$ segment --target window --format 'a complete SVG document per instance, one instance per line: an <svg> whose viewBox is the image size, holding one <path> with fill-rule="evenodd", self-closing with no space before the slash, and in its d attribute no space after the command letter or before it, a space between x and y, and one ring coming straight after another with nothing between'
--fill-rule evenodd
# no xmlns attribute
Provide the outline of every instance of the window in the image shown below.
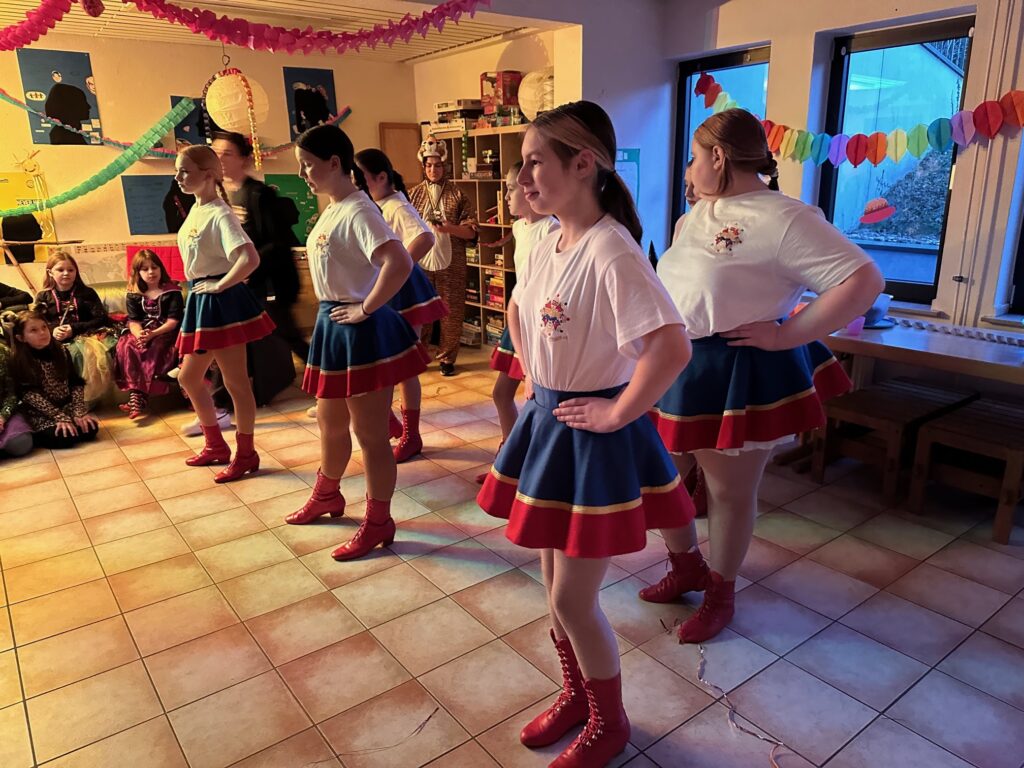
<svg viewBox="0 0 1024 768"><path fill-rule="evenodd" d="M847 160L837 168L830 163L823 163L819 204L833 223L845 234L874 257L886 277L887 291L902 300L928 304L936 295L956 148L955 144L943 153L930 148L919 160L908 151L898 163L887 157L876 166L866 160L855 168ZM888 134L899 127L909 132L918 124L930 125L937 117L948 117L961 110L973 21L970 17L928 25L836 39L825 131L831 135Z"/></svg>
<svg viewBox="0 0 1024 768"><path fill-rule="evenodd" d="M754 49L684 62L680 65L678 88L675 169L675 184L673 196L673 221L686 210L683 179L687 162L691 157L691 144L694 131L713 111L705 105L704 96L696 96L693 90L702 71L711 74L736 103L763 119L766 112L770 47Z"/></svg>
<svg viewBox="0 0 1024 768"><path fill-rule="evenodd" d="M1024 314L1024 222L1022 222L1022 227L1018 239L1017 253L1013 276L1012 292L1009 312L1016 314Z"/></svg>

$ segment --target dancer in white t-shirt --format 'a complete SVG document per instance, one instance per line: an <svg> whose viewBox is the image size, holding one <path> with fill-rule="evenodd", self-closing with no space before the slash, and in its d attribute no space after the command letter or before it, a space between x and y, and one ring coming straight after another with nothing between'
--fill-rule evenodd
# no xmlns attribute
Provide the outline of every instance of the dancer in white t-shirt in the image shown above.
<svg viewBox="0 0 1024 768"><path fill-rule="evenodd" d="M341 478L352 456L350 425L360 445L366 473L366 515L354 537L331 553L336 560L350 560L367 554L378 545L390 545L397 529L389 511L396 481L396 466L388 435L388 417L394 385L424 371L429 357L407 322L387 303L404 284L413 266L412 259L377 207L359 187L366 184L355 162L353 145L341 128L323 124L304 132L295 143L300 176L315 194L326 195L330 201L308 237L307 250L311 281L320 304L302 389L317 397L316 413L321 435L321 464L312 495L302 508L285 518L289 524L307 524L327 513L334 517L344 514L345 500L339 491Z"/></svg>
<svg viewBox="0 0 1024 768"><path fill-rule="evenodd" d="M557 216L562 228L548 235L532 251L509 304L509 328L526 376L528 399L477 498L487 513L510 520L505 535L516 544L540 550L542 570L549 598L552 637L562 663L563 689L553 705L523 728L521 741L532 748L553 744L573 728L586 722L583 731L551 765L555 768L602 768L624 749L631 729L622 705L619 658L615 637L599 603L599 591L612 556L644 549L647 530L671 520L682 526L692 521L693 507L647 413L686 363L690 348L679 315L638 244L642 231L630 193L614 169L615 131L606 113L596 103L580 101L540 114L523 138L524 167L518 178L531 208L539 214Z"/></svg>
<svg viewBox="0 0 1024 768"><path fill-rule="evenodd" d="M711 569L698 550L695 526L662 531L670 554L671 571L659 583L640 592L644 600L667 603L690 591L705 591L701 609L679 627L680 642L701 642L718 634L734 616L734 582L752 538L759 483L773 446L826 423L821 401L849 390L851 381L820 340L867 309L885 284L877 267L861 249L851 243L814 208L777 192L777 167L759 121L747 111L732 109L710 116L694 133L691 179L699 199L682 221L676 240L659 262L658 272L681 313L693 345L693 359L655 408L659 433L684 474L695 459L703 471L710 523ZM806 309L787 320L807 288L820 294ZM771 178L767 188L760 175Z"/></svg>
<svg viewBox="0 0 1024 768"><path fill-rule="evenodd" d="M258 253L226 200L220 160L209 146L195 144L180 151L176 163L176 179L182 191L197 198L178 233L178 243L190 289L177 342L178 349L183 358L178 378L196 412L204 437L204 450L185 461L190 466L230 464L215 477L216 483L230 482L258 469L260 461L253 444L256 405L247 369L246 343L267 336L275 326L243 281L260 265ZM229 445L223 439L211 395L205 384L206 372L216 360L233 403L236 420L236 453L232 461Z"/></svg>

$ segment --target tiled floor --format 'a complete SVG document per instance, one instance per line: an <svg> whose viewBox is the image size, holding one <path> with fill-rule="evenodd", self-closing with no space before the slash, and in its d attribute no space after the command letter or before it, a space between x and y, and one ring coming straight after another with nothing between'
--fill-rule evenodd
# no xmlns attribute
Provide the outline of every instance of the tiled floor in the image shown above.
<svg viewBox="0 0 1024 768"><path fill-rule="evenodd" d="M557 690L558 665L546 636L545 601L535 557L505 541L499 523L476 508L474 477L492 458L500 436L489 397L492 376L477 353L454 380L424 376L425 456L400 468L394 511L401 530L395 545L358 562L337 564L328 552L352 533L362 512L363 470L357 454L343 485L353 516L304 527L283 526L282 517L305 501L317 467L317 428L304 414L309 402L293 390L261 413L257 438L265 470L241 483L216 487L210 469L185 469L182 461L199 443L177 435L183 411L135 424L108 413L99 442L83 449L0 464L0 764L3 768L131 766L135 768L299 768L305 766L476 768L545 766L562 745L532 753L518 744L518 730ZM1024 754L1024 529L1016 528L1009 548L990 544L992 503L940 492L922 518L884 507L871 472L848 465L831 468L823 489L787 469L772 468L763 485L756 538L743 572L736 621L707 647L707 676L728 691L747 725L786 742L779 765L839 768L1021 768ZM664 545L651 533L647 551L614 559L601 599L619 636L633 743L616 765L703 768L767 767L769 745L729 729L725 707L697 681L697 649L680 646L662 628L693 612L699 595L676 607L644 604L635 592L664 573Z"/></svg>

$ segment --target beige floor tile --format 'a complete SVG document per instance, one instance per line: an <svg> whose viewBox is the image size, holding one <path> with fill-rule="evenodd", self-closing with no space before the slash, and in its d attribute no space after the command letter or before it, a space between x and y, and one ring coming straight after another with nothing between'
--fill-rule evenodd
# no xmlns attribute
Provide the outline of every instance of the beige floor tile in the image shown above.
<svg viewBox="0 0 1024 768"><path fill-rule="evenodd" d="M125 618L142 655L148 656L238 623L238 619L227 602L215 586L210 586L167 599L126 613Z"/></svg>
<svg viewBox="0 0 1024 768"><path fill-rule="evenodd" d="M476 741L470 741L427 764L429 768L501 768L485 751Z"/></svg>
<svg viewBox="0 0 1024 768"><path fill-rule="evenodd" d="M310 722L276 673L272 671L195 702L169 714L171 724L192 768L223 768L309 728Z"/></svg>
<svg viewBox="0 0 1024 768"><path fill-rule="evenodd" d="M639 749L646 748L703 709L713 703L713 697L667 669L657 661L637 648L621 656L623 695L623 704L629 715L631 726L630 742Z"/></svg>
<svg viewBox="0 0 1024 768"><path fill-rule="evenodd" d="M505 560L515 566L520 567L539 559L539 551L519 546L510 541L506 535L507 526L504 520L492 518L500 526L475 536L475 540L493 551ZM626 578L629 574L616 566L610 564L609 572L622 572L621 578Z"/></svg>
<svg viewBox="0 0 1024 768"><path fill-rule="evenodd" d="M14 649L0 652L0 710L23 700L22 685L19 673L19 665Z"/></svg>
<svg viewBox="0 0 1024 768"><path fill-rule="evenodd" d="M364 631L364 627L332 594L324 592L246 621L249 630L274 664L281 665Z"/></svg>
<svg viewBox="0 0 1024 768"><path fill-rule="evenodd" d="M808 557L816 562L882 589L886 587L911 570L919 563L914 559L887 549L865 542L849 534L845 534L811 553Z"/></svg>
<svg viewBox="0 0 1024 768"><path fill-rule="evenodd" d="M557 686L549 679L498 639L422 676L419 682L472 734L478 734L554 692ZM492 696L495 689L504 691L501 697Z"/></svg>
<svg viewBox="0 0 1024 768"><path fill-rule="evenodd" d="M855 501L838 496L828 494L822 489L784 504L785 509L822 525L844 532L857 526L877 515L879 511L875 507L860 504Z"/></svg>
<svg viewBox="0 0 1024 768"><path fill-rule="evenodd" d="M516 569L499 575L452 595L452 599L498 636L502 636L549 613L546 589L520 570Z"/></svg>
<svg viewBox="0 0 1024 768"><path fill-rule="evenodd" d="M220 583L220 588L240 618L246 620L307 598L325 590L324 586L298 561L291 560Z"/></svg>
<svg viewBox="0 0 1024 768"><path fill-rule="evenodd" d="M779 570L800 557L798 554L777 545L754 536L740 570L740 574L752 581L758 581ZM706 544L703 551L707 551Z"/></svg>
<svg viewBox="0 0 1024 768"><path fill-rule="evenodd" d="M982 626L982 630L991 635L1024 648L1024 596L1020 596L1010 601L994 616Z"/></svg>
<svg viewBox="0 0 1024 768"><path fill-rule="evenodd" d="M736 595L736 615L730 625L731 629L777 654L785 654L818 632L830 623L829 619L784 597L757 585L753 585Z"/></svg>
<svg viewBox="0 0 1024 768"><path fill-rule="evenodd" d="M212 582L195 556L191 553L111 576L108 580L122 611L126 612L210 585Z"/></svg>
<svg viewBox="0 0 1024 768"><path fill-rule="evenodd" d="M17 704L0 710L0 764L8 768L32 768L36 765L33 756L25 712L23 705Z"/></svg>
<svg viewBox="0 0 1024 768"><path fill-rule="evenodd" d="M688 768L749 768L767 763L767 756L771 748L770 744L729 726L728 711L722 704L714 704L646 750L646 755L662 768L681 766ZM782 768L813 768L812 764L790 751L783 749L777 755L778 765ZM744 728L763 735L769 735L740 716L737 720Z"/></svg>
<svg viewBox="0 0 1024 768"><path fill-rule="evenodd" d="M232 768L284 768L293 766L307 768L340 768L341 764L318 731L312 728L302 732L233 765Z"/></svg>
<svg viewBox="0 0 1024 768"><path fill-rule="evenodd" d="M791 472L786 474L766 473L763 478L758 488L758 498L769 503L774 507L780 507L819 489L818 485L805 478L800 477Z"/></svg>
<svg viewBox="0 0 1024 768"><path fill-rule="evenodd" d="M186 467L185 460L194 454L183 442L179 442L170 453L165 454L133 462L133 465L141 478L145 481L153 480L171 475L182 473Z"/></svg>
<svg viewBox="0 0 1024 768"><path fill-rule="evenodd" d="M728 693L776 661L778 656L739 634L725 628L719 635L703 644L705 655L705 679ZM713 690L703 685L698 678L701 657L697 646L691 644L681 645L673 627L672 631L662 632L641 646L641 650L657 660L699 689L711 695L717 695Z"/></svg>
<svg viewBox="0 0 1024 768"><path fill-rule="evenodd" d="M28 711L37 758L41 761L46 761L150 719L161 713L160 704L140 660L40 696L28 701Z"/></svg>
<svg viewBox="0 0 1024 768"><path fill-rule="evenodd" d="M894 515L884 513L849 531L849 534L918 560L923 560L934 554L952 541L954 537L940 531L913 523Z"/></svg>
<svg viewBox="0 0 1024 768"><path fill-rule="evenodd" d="M255 442L258 450L264 450L272 453L276 451L298 445L309 444L319 445L318 439L303 428L296 426L265 432L256 431Z"/></svg>
<svg viewBox="0 0 1024 768"><path fill-rule="evenodd" d="M511 565L490 550L472 539L467 539L410 561L410 564L448 595L461 590L511 569Z"/></svg>
<svg viewBox="0 0 1024 768"><path fill-rule="evenodd" d="M297 558L329 547L333 548L337 546L347 537L351 535L351 530L346 520L324 516L314 522L301 525L277 525L272 529L275 535Z"/></svg>
<svg viewBox="0 0 1024 768"><path fill-rule="evenodd" d="M332 592L366 627L373 627L410 612L444 597L443 593L428 580L407 564L403 563L342 586Z"/></svg>
<svg viewBox="0 0 1024 768"><path fill-rule="evenodd" d="M253 534L266 531L266 526L246 508L240 507L235 509L214 514L178 525L178 531L193 550L199 550L225 543Z"/></svg>
<svg viewBox="0 0 1024 768"><path fill-rule="evenodd" d="M333 544L326 548L301 557L301 562L329 589L333 589L397 565L404 562L388 548L379 547L363 558L342 562L333 561L330 553L340 544L349 539L355 532L357 526L347 521L341 537Z"/></svg>
<svg viewBox="0 0 1024 768"><path fill-rule="evenodd" d="M215 582L225 581L272 565L294 559L293 555L271 531L263 530L262 532L197 551L196 554Z"/></svg>
<svg viewBox="0 0 1024 768"><path fill-rule="evenodd" d="M493 517L482 510L474 498L449 507L437 510L435 513L470 536L478 536L502 528L506 525L506 521L498 518Z"/></svg>
<svg viewBox="0 0 1024 768"><path fill-rule="evenodd" d="M309 486L301 479L288 470L270 471L261 470L258 474L247 476L244 482L233 483L232 491L247 505L296 491L308 491Z"/></svg>
<svg viewBox="0 0 1024 768"><path fill-rule="evenodd" d="M73 502L68 498L41 504L16 511L0 514L0 539L6 539L78 521L79 517Z"/></svg>
<svg viewBox="0 0 1024 768"><path fill-rule="evenodd" d="M409 673L368 633L362 633L284 665L278 668L282 677L313 720L318 723L374 697L410 679Z"/></svg>
<svg viewBox="0 0 1024 768"><path fill-rule="evenodd" d="M187 468L182 461L182 468L175 473L149 478L145 482L155 499L161 501L211 489L217 487L214 474L206 469L201 467Z"/></svg>
<svg viewBox="0 0 1024 768"><path fill-rule="evenodd" d="M398 466L396 488L401 489L418 485L447 476L450 472L432 461L419 456Z"/></svg>
<svg viewBox="0 0 1024 768"><path fill-rule="evenodd" d="M94 545L98 545L146 532L171 526L171 522L157 502L153 502L141 506L83 520L86 529Z"/></svg>
<svg viewBox="0 0 1024 768"><path fill-rule="evenodd" d="M119 446L130 446L149 442L158 439L175 436L175 431L169 426L162 422L153 422L143 426L136 424L131 427L113 433L114 439Z"/></svg>
<svg viewBox="0 0 1024 768"><path fill-rule="evenodd" d="M167 456L188 449L188 443L178 434L144 442L121 446L121 449L126 457L137 466L150 459Z"/></svg>
<svg viewBox="0 0 1024 768"><path fill-rule="evenodd" d="M8 570L4 573L9 603L14 603L51 593L103 577L103 571L92 549L84 549L78 551Z"/></svg>
<svg viewBox="0 0 1024 768"><path fill-rule="evenodd" d="M1019 709L1024 709L1024 650L978 631L945 659L937 668L945 673Z"/></svg>
<svg viewBox="0 0 1024 768"><path fill-rule="evenodd" d="M900 597L974 627L979 627L1001 608L1009 598L1006 594L926 564L922 564L889 587L887 591Z"/></svg>
<svg viewBox="0 0 1024 768"><path fill-rule="evenodd" d="M980 768L1018 768L1019 757L1024 754L1024 713L938 671L932 671L888 711L887 715L906 727Z"/></svg>
<svg viewBox="0 0 1024 768"><path fill-rule="evenodd" d="M80 516L84 519L143 505L155 501L147 486L141 482L136 482L119 487L116 493L105 490L91 492L76 496L74 500Z"/></svg>
<svg viewBox="0 0 1024 768"><path fill-rule="evenodd" d="M267 526L271 528L284 525L284 518L289 514L301 508L309 498L311 493L310 486L279 496L251 503L246 506Z"/></svg>
<svg viewBox="0 0 1024 768"><path fill-rule="evenodd" d="M0 491L29 486L44 482L60 479L62 475L58 465L52 461L22 467L10 468L5 467L0 472Z"/></svg>
<svg viewBox="0 0 1024 768"><path fill-rule="evenodd" d="M310 437L311 441L279 448L268 452L287 469L320 461L321 453L320 441L305 430L300 430Z"/></svg>
<svg viewBox="0 0 1024 768"><path fill-rule="evenodd" d="M969 764L886 717L879 717L829 762L829 768L872 768L883 765L893 765L902 768L972 768Z"/></svg>
<svg viewBox="0 0 1024 768"><path fill-rule="evenodd" d="M616 633L623 637L634 645L641 645L665 630L665 626L671 627L678 621L689 617L699 605L700 593L693 593L686 595L683 602L668 604L647 603L639 599L637 592L647 585L636 577L630 577L603 589L600 594L600 604Z"/></svg>
<svg viewBox="0 0 1024 768"><path fill-rule="evenodd" d="M858 732L877 716L874 711L782 659L756 676L731 694L732 701L743 715L767 730L802 755L818 764L824 763Z"/></svg>
<svg viewBox="0 0 1024 768"><path fill-rule="evenodd" d="M437 399L442 402L463 411L468 406L477 405L491 401L491 396L479 392L462 390L461 391L439 396Z"/></svg>
<svg viewBox="0 0 1024 768"><path fill-rule="evenodd" d="M491 463L493 457L489 452L475 446L467 444L430 454L430 460L448 472L455 473Z"/></svg>
<svg viewBox="0 0 1024 768"><path fill-rule="evenodd" d="M402 559L407 561L468 538L464 531L448 523L434 513L428 513L399 523L395 541L389 548Z"/></svg>
<svg viewBox="0 0 1024 768"><path fill-rule="evenodd" d="M833 624L787 655L787 660L852 697L879 711L883 711L929 670L927 666L840 624Z"/></svg>
<svg viewBox="0 0 1024 768"><path fill-rule="evenodd" d="M433 511L446 508L475 498L479 490L479 486L454 476L440 478L411 488L404 489L404 493L418 503Z"/></svg>
<svg viewBox="0 0 1024 768"><path fill-rule="evenodd" d="M65 482L73 497L77 497L98 491L116 488L138 482L140 478L137 472L131 464L117 464L113 466L94 470L65 478Z"/></svg>
<svg viewBox="0 0 1024 768"><path fill-rule="evenodd" d="M62 478L44 481L35 484L31 494L26 493L23 488L12 488L0 491L0 514L19 510L38 505L70 498L70 494Z"/></svg>
<svg viewBox="0 0 1024 768"><path fill-rule="evenodd" d="M880 592L841 619L843 624L915 659L929 665L936 664L971 633L971 628L939 614L885 592Z"/></svg>
<svg viewBox="0 0 1024 768"><path fill-rule="evenodd" d="M223 486L213 488L161 501L160 504L169 518L176 524L182 523L211 514L243 506L243 502L227 487Z"/></svg>
<svg viewBox="0 0 1024 768"><path fill-rule="evenodd" d="M170 711L267 671L272 667L243 624L236 624L226 628L171 648L146 658L145 663L165 709Z"/></svg>
<svg viewBox="0 0 1024 768"><path fill-rule="evenodd" d="M11 619L18 644L23 645L117 615L119 611L117 603L106 580L99 579L81 585L13 605L10 609Z"/></svg>
<svg viewBox="0 0 1024 768"><path fill-rule="evenodd" d="M77 521L0 541L0 558L5 569L11 569L90 547L91 542L81 522Z"/></svg>
<svg viewBox="0 0 1024 768"><path fill-rule="evenodd" d="M417 768L467 740L469 736L448 713L444 711L419 683L413 680L400 685L372 700L359 705L323 723L321 727L334 750L341 755L349 768ZM382 733L397 734L412 733L426 721L416 738L384 751L369 751L380 745Z"/></svg>
<svg viewBox="0 0 1024 768"><path fill-rule="evenodd" d="M957 540L930 558L926 563L1013 596L1024 589L1024 561L998 553L964 540Z"/></svg>
<svg viewBox="0 0 1024 768"><path fill-rule="evenodd" d="M446 408L424 413L421 418L422 423L431 425L445 431L454 426L470 423L479 420L475 415L453 406L438 399L438 404ZM450 435L451 438L456 439L454 435Z"/></svg>
<svg viewBox="0 0 1024 768"><path fill-rule="evenodd" d="M162 768L189 768L166 717L161 716L83 748L47 764L45 768L95 768L99 766L151 766Z"/></svg>
<svg viewBox="0 0 1024 768"><path fill-rule="evenodd" d="M878 590L873 586L804 558L794 562L762 580L761 584L769 589L833 619L838 618L875 594Z"/></svg>
<svg viewBox="0 0 1024 768"><path fill-rule="evenodd" d="M110 445L101 450L89 452L74 452L70 453L62 451L55 452L55 460L63 476L67 477L100 470L114 466L127 464L130 460L123 451L116 445Z"/></svg>
<svg viewBox="0 0 1024 768"><path fill-rule="evenodd" d="M96 552L108 576L118 574L157 562L180 556L189 552L189 547L174 528L161 528L156 530L150 531L96 546Z"/></svg>
<svg viewBox="0 0 1024 768"><path fill-rule="evenodd" d="M33 697L112 669L136 660L139 656L123 618L117 616L24 646L19 649L19 657L26 697Z"/></svg>
<svg viewBox="0 0 1024 768"><path fill-rule="evenodd" d="M500 438L501 434L501 426L492 421L483 419L479 421L475 421L453 426L448 428L449 432L459 438L472 443L477 443L492 438Z"/></svg>
<svg viewBox="0 0 1024 768"><path fill-rule="evenodd" d="M445 598L374 628L372 632L379 642L412 674L418 676L493 640L495 635L450 599Z"/></svg>
<svg viewBox="0 0 1024 768"><path fill-rule="evenodd" d="M803 555L808 553L840 535L835 529L825 526L784 510L777 510L758 516L755 525L755 535L764 540L791 551Z"/></svg>

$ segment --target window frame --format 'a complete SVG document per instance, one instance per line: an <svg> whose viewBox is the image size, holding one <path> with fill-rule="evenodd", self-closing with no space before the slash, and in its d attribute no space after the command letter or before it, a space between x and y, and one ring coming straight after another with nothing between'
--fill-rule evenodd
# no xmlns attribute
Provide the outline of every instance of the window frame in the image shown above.
<svg viewBox="0 0 1024 768"><path fill-rule="evenodd" d="M1014 263L1011 273L1011 290L1008 313L1013 314L1024 314L1024 217L1022 217Z"/></svg>
<svg viewBox="0 0 1024 768"><path fill-rule="evenodd" d="M970 57L976 20L975 16L961 16L939 21L842 36L834 38L825 116L825 132L834 136L841 132L841 122L845 109L850 55L859 52L926 43L961 37L969 38L965 63L963 87L961 93L961 110L966 96ZM946 188L945 214L940 235L933 282L929 284L886 279L885 290L897 300L918 304L930 304L938 295L945 241L950 215L950 204L958 157L958 147L954 142L952 149L950 180ZM839 168L826 161L820 167L818 205L829 220L833 222L839 174Z"/></svg>
<svg viewBox="0 0 1024 768"><path fill-rule="evenodd" d="M676 121L675 128L672 197L670 229L684 212L685 200L685 187L684 178L688 155L686 148L690 95L687 86L687 81L690 76L706 71L735 68L752 64L768 63L770 76L770 63L771 45L764 45L726 53L720 53L680 62L677 77L676 102Z"/></svg>

